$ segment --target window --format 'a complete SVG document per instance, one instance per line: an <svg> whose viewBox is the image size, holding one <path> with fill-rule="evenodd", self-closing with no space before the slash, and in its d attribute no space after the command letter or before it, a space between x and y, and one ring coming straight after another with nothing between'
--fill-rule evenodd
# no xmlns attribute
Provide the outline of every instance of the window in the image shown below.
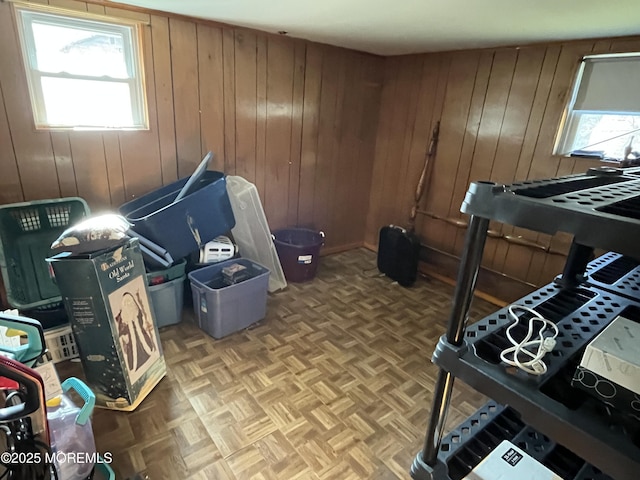
<svg viewBox="0 0 640 480"><path fill-rule="evenodd" d="M585 57L580 66L574 87L559 134L555 150L555 154L586 156L618 161L640 157L640 54L600 55Z"/></svg>
<svg viewBox="0 0 640 480"><path fill-rule="evenodd" d="M17 7L17 20L36 128L119 129L147 129L147 119L137 26L133 24L116 23Z"/></svg>

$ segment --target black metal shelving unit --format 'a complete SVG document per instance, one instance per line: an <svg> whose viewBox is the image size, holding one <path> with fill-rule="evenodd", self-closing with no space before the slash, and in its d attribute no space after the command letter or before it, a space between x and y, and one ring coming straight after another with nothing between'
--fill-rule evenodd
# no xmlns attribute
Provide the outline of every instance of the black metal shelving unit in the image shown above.
<svg viewBox="0 0 640 480"><path fill-rule="evenodd" d="M446 335L441 338L432 359L440 369L434 392L433 406L422 451L418 453L410 471L414 479L458 480L451 454L451 438L458 437L474 443L474 432L479 433L478 424L465 426L441 440L455 376L459 377L475 389L509 407L492 406L500 419L508 413L522 424L521 431L535 432L558 452L567 453L580 468L570 473L555 471L565 478L594 479L613 478L621 480L635 479L640 471L640 422L620 413L572 387L570 382L585 346L619 314L640 322L640 170L591 169L587 174L501 185L485 182L471 183L461 210L471 216ZM544 358L549 370L541 377L534 377L500 363L500 352L509 345L504 333L511 320L505 307L469 327L466 322L485 243L489 219L551 234L561 231L572 234L574 238L562 275L550 284L516 302L534 309L556 324L560 332L555 349ZM465 453L468 468L472 458L485 456L494 447L476 448L475 454ZM615 251L591 261L594 248L604 248Z"/></svg>

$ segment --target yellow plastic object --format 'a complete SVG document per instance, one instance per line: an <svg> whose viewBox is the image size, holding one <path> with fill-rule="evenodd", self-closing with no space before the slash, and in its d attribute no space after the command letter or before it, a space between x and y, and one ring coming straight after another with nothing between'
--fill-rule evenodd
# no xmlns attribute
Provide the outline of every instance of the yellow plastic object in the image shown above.
<svg viewBox="0 0 640 480"><path fill-rule="evenodd" d="M23 331L16 329L12 328L8 328L5 334L7 337L26 336L27 336L27 333Z"/></svg>
<svg viewBox="0 0 640 480"><path fill-rule="evenodd" d="M50 408L54 408L60 406L62 400L63 399L59 396L49 399L46 403L46 406Z"/></svg>

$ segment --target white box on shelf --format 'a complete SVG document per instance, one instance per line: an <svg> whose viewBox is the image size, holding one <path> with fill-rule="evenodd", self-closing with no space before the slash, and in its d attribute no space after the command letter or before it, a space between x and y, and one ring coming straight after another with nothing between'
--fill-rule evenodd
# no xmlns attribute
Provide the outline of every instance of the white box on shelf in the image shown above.
<svg viewBox="0 0 640 480"><path fill-rule="evenodd" d="M618 315L586 348L580 366L606 379L635 393L640 395L640 324Z"/></svg>
<svg viewBox="0 0 640 480"><path fill-rule="evenodd" d="M462 480L562 480L562 478L530 456L525 452L508 441L505 440L497 447Z"/></svg>

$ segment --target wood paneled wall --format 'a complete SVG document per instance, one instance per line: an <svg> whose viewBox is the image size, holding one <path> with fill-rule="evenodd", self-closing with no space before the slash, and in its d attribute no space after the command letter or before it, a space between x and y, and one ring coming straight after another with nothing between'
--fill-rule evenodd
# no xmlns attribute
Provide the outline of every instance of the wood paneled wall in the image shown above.
<svg viewBox="0 0 640 480"><path fill-rule="evenodd" d="M150 124L148 132L35 132L10 3L0 3L0 203L75 195L83 196L94 210L110 208L191 173L207 150L216 152L215 169L245 177L258 187L272 229L290 225L312 226L326 231L328 251L366 244L376 245L379 226L406 222L433 126L441 120L440 143L430 174L417 225L420 236L428 246L459 256L466 231L455 223L464 220L458 210L470 181L490 179L499 182L583 172L594 163L551 155L553 141L580 56L590 53L639 51L640 38L609 39L527 47L461 51L385 58L288 38L150 12L144 13L73 0L36 0L51 5L144 21L143 39ZM549 281L561 268L571 239L565 235L549 236L493 223L494 238L488 239L483 266L535 285ZM543 248L531 248L506 241L503 236L520 237Z"/></svg>
<svg viewBox="0 0 640 480"><path fill-rule="evenodd" d="M369 198L384 58L243 29L231 28L152 13L142 13L71 0L38 0L42 3L117 17L135 18L149 24L142 28L150 125L149 131L121 132L50 132L34 130L26 83L10 3L0 3L0 203L80 195L96 210L119 206L124 202L191 173L208 149L217 154L212 168L244 177L257 185L272 229L296 224L313 226L326 232L328 249L340 249L362 244Z"/></svg>
<svg viewBox="0 0 640 480"><path fill-rule="evenodd" d="M583 172L596 163L590 161L552 156L554 139L580 58L589 53L636 51L640 50L640 37L525 47L466 51L388 58L382 95L373 180L366 234L366 244L376 245L378 228L388 223L406 224L416 184L434 123L441 119L440 141L417 223L417 230L424 244L459 257L466 230L454 224L464 219L459 210L469 183L478 180L491 180L504 183L518 179L539 178ZM552 237L521 229L492 223L490 227L498 238L488 238L483 261L483 266L538 286L561 271L571 238L563 233ZM555 253L510 243L499 236L520 237L550 249Z"/></svg>

